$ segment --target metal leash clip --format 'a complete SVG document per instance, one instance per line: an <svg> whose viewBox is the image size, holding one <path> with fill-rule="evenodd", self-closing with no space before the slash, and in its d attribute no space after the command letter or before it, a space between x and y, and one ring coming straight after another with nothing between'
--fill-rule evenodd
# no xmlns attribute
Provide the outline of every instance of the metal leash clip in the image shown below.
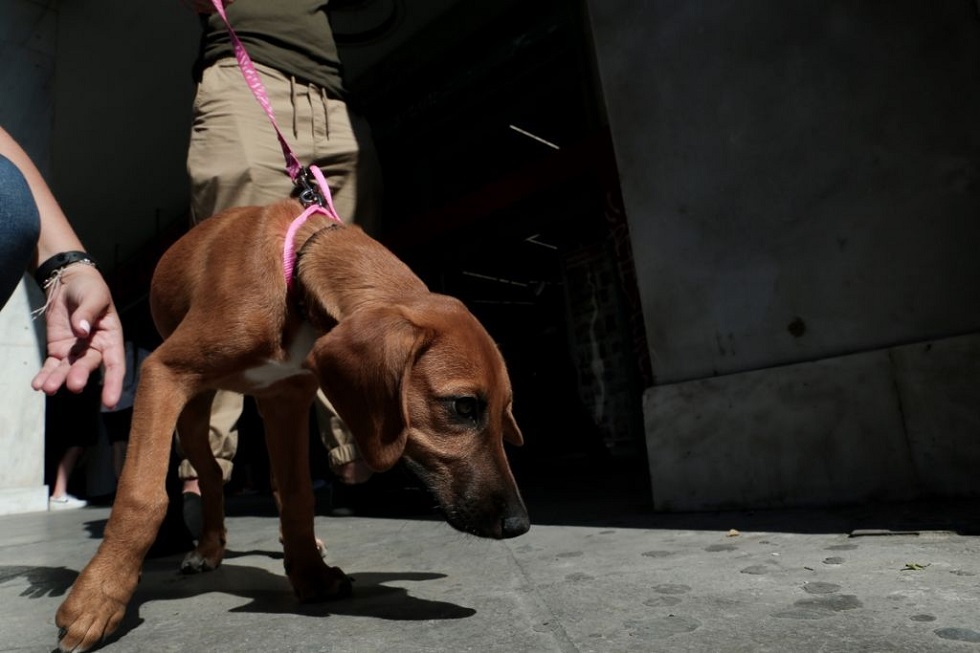
<svg viewBox="0 0 980 653"><path fill-rule="evenodd" d="M308 166L304 166L294 181L299 191L298 199L305 208L315 204L325 207L326 202L313 175Z"/></svg>

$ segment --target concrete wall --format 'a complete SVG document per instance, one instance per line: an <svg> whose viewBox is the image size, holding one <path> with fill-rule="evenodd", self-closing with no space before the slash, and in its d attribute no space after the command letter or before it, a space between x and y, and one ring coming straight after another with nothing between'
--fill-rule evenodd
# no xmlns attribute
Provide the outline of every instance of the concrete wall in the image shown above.
<svg viewBox="0 0 980 653"><path fill-rule="evenodd" d="M830 417L834 406L801 389L794 404L759 388L753 369L780 376L802 374L800 366L779 372L776 367L877 350L887 360L893 346L980 331L980 219L980 122L980 23L975 2L891 3L820 0L743 2L605 0L589 2L600 70L627 206L654 372L659 384L646 392L647 434L656 503L661 506L776 505L916 496L929 491L911 475L861 463L875 459L875 448L852 447L858 434L812 426ZM810 380L818 386L832 385L846 398L876 393L858 408L860 423L878 423L876 445L917 455L907 444L890 364L842 379L829 363ZM808 486L791 472L771 478L765 493L745 491L763 469L781 465L797 443L828 444L826 468L853 471L819 486ZM655 459L677 459L702 460L701 474L665 478ZM738 468L715 464L730 453L750 449L756 465ZM810 407L786 422L766 418L786 407ZM975 368L958 371L962 393L979 377ZM692 411L706 404L709 424L691 428ZM940 493L979 493L980 478L966 484ZM687 395L686 405L665 399L667 392ZM699 381L721 375L736 375L716 383ZM915 428L928 431L941 425L926 422ZM746 392L733 394L732 384L743 384ZM710 443L697 435L712 432Z"/></svg>
<svg viewBox="0 0 980 653"><path fill-rule="evenodd" d="M644 399L653 496L659 510L680 510L773 507L930 498L977 496L977 469L980 462L980 411L977 407L980 382L980 335L970 335L808 362L651 388Z"/></svg>

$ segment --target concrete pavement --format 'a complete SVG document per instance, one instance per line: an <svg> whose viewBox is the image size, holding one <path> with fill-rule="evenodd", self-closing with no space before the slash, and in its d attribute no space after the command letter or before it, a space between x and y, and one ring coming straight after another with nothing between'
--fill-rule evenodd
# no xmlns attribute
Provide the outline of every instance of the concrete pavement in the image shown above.
<svg viewBox="0 0 980 653"><path fill-rule="evenodd" d="M534 524L527 535L501 543L461 535L429 515L317 517L317 532L327 540L329 560L355 578L353 599L318 605L297 605L283 573L276 523L265 498L229 499L229 554L219 570L195 577L176 574L180 554L149 560L125 622L103 649L111 652L148 651L516 652L706 651L980 651L980 539L976 538L977 513L969 503L872 506L844 509L656 515L640 502L568 483L539 496L534 488L526 490ZM0 517L0 651L50 651L57 641L53 615L75 577L94 552L110 510L102 508Z"/></svg>

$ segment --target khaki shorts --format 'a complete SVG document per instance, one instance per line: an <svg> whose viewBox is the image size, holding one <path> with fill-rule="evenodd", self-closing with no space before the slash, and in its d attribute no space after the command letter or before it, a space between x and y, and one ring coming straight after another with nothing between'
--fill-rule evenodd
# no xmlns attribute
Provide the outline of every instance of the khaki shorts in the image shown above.
<svg viewBox="0 0 980 653"><path fill-rule="evenodd" d="M205 69L194 102L194 116L187 161L192 193L192 219L196 223L226 208L269 204L289 196L294 186L286 171L282 151L271 123L246 84L235 59L224 59ZM327 97L322 89L286 76L271 68L256 63L281 131L301 163L320 167L329 183L336 208L344 221L358 224L371 233L381 194L379 169L368 126L364 119L349 112L345 102Z"/></svg>
<svg viewBox="0 0 980 653"><path fill-rule="evenodd" d="M186 165L191 181L192 222L197 223L227 208L271 204L293 194L294 186L285 169L284 157L272 124L247 85L235 59L223 59L205 69L193 104L194 117ZM369 232L373 231L381 196L380 172L366 120L349 112L344 101L328 98L322 88L294 79L266 66L256 64L281 132L302 165L318 165L327 179L338 214L345 222L358 224ZM241 394L219 391L213 402L209 436L211 447L226 482L231 478L232 461L237 450L237 422L244 406ZM320 436L328 450L333 468L357 458L352 435L320 391L316 405ZM181 479L194 478L198 474L186 459L182 461L179 471Z"/></svg>

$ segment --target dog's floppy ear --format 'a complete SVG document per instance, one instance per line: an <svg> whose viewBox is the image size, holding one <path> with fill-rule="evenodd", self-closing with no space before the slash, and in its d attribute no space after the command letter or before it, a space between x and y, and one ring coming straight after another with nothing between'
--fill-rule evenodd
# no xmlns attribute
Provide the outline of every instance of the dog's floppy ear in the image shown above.
<svg viewBox="0 0 980 653"><path fill-rule="evenodd" d="M522 446L524 442L522 434L513 415L512 406L508 406L504 414L502 434L505 441L516 446Z"/></svg>
<svg viewBox="0 0 980 653"><path fill-rule="evenodd" d="M341 322L316 342L313 351L313 365L323 390L352 432L364 461L375 471L385 471L394 465L402 455L407 438L408 412L405 389L409 372L422 346L424 332L409 321L397 308L362 309Z"/></svg>

